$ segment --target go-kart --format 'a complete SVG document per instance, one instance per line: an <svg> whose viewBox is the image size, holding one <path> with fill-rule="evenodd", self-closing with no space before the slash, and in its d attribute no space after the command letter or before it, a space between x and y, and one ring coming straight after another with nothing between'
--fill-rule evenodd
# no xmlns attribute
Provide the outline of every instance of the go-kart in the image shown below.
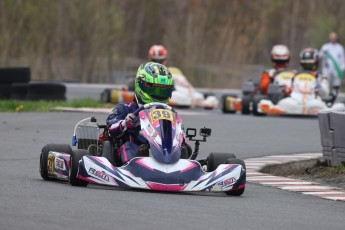
<svg viewBox="0 0 345 230"><path fill-rule="evenodd" d="M200 142L205 142L207 137L211 136L211 129L201 127L199 135L203 138L197 139L197 130L193 128L186 129L186 138L195 142L194 152L191 147L184 146L184 134L181 117L170 106L160 103L151 103L140 107L134 113L139 116L141 127L140 137L147 142L140 146L135 158L122 165L115 157L115 153L121 144L112 141L106 125L98 125L94 117L84 119L77 123L71 144L78 147L74 150L68 145L57 145L51 144L43 147L40 157L40 173L43 179L48 180L56 179L68 181L73 186L86 186L91 183L127 188L145 189L149 190L178 192L207 191L224 192L229 195L241 196L245 189L246 178L245 163L241 160L236 158L234 154L224 153L210 153L206 159L195 160L199 153Z"/></svg>
<svg viewBox="0 0 345 230"><path fill-rule="evenodd" d="M170 106L187 108L192 107L199 107L207 109L212 109L217 108L219 103L217 98L213 95L204 95L196 90L190 83L182 72L178 68L172 67L168 67L171 72L174 80L174 86L175 90L172 92L172 96L169 102ZM124 87L121 89L105 89L101 96L101 100L107 103L109 102L113 103L132 102L134 98L134 79L130 81L128 87Z"/></svg>
<svg viewBox="0 0 345 230"><path fill-rule="evenodd" d="M237 95L229 94L223 95L222 100L222 111L225 113L235 113L239 111L243 114L248 114L261 115L258 109L258 104L262 99L266 99L271 100L274 104L283 98L289 96L291 89L291 81L294 76L295 72L293 71L280 71L275 77L272 83L269 84L268 89L266 94L263 94L260 89L260 84L259 80L251 79L245 82L242 89L242 97L238 97Z"/></svg>
<svg viewBox="0 0 345 230"><path fill-rule="evenodd" d="M258 110L260 114L283 115L317 115L320 111L328 109L332 110L341 109L345 109L344 104L342 103L335 103L330 109L326 104L321 98L316 90L318 84L316 78L309 73L303 72L296 75L293 80L292 91L290 96L286 98L279 100L277 104L272 101L268 99L263 99L259 101L258 106ZM319 84L329 83L326 81ZM324 86L328 88L328 85Z"/></svg>

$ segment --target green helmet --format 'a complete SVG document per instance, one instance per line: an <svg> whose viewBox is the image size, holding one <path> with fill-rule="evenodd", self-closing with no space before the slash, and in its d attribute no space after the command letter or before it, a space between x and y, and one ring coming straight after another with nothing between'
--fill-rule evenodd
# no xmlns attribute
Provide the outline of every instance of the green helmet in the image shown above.
<svg viewBox="0 0 345 230"><path fill-rule="evenodd" d="M135 80L135 92L136 98L139 103L147 104L153 102L159 102L167 104L172 95L172 92L174 87L174 83L172 75L168 69L168 68L161 64L152 62L141 64L137 72Z"/></svg>

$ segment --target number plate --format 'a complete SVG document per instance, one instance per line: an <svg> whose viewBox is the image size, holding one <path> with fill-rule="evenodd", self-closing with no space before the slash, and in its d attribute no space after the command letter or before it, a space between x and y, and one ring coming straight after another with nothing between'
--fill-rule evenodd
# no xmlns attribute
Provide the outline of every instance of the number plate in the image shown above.
<svg viewBox="0 0 345 230"><path fill-rule="evenodd" d="M151 111L150 110L149 116L150 114L150 118L153 124L155 122L158 120L168 120L172 122L174 122L174 117L172 111L164 109L156 109Z"/></svg>
<svg viewBox="0 0 345 230"><path fill-rule="evenodd" d="M284 72L280 72L276 77L282 80L290 80L294 77L294 73L289 71L282 71Z"/></svg>
<svg viewBox="0 0 345 230"><path fill-rule="evenodd" d="M298 74L295 78L295 80L310 82L315 81L315 77L311 74L307 73L300 73L302 74Z"/></svg>

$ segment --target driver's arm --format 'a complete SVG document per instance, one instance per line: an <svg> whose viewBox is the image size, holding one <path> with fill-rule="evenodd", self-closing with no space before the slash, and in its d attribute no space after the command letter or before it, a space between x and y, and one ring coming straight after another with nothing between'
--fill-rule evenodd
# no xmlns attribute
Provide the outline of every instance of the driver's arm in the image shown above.
<svg viewBox="0 0 345 230"><path fill-rule="evenodd" d="M108 127L110 135L115 138L119 137L125 130L124 127L125 119L127 115L127 111L126 110L122 104L120 104L116 106L109 115L107 119L106 118L106 123Z"/></svg>
<svg viewBox="0 0 345 230"><path fill-rule="evenodd" d="M132 104L118 104L113 110L108 117L106 121L109 131L110 135L115 138L120 138L125 131L131 129L136 129L140 124L138 117L133 114L133 113L136 108L132 106L134 105Z"/></svg>

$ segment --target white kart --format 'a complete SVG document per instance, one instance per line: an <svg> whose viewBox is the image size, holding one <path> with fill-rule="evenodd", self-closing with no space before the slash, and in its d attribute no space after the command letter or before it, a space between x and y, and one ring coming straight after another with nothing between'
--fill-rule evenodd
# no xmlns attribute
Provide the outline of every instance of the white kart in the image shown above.
<svg viewBox="0 0 345 230"><path fill-rule="evenodd" d="M181 70L175 67L168 67L173 76L175 85L175 89L172 94L172 97L169 103L171 105L190 107L201 107L207 109L213 109L218 107L219 102L217 98L213 95L209 95L205 98L203 94L195 90L195 89L190 83L181 71Z"/></svg>
<svg viewBox="0 0 345 230"><path fill-rule="evenodd" d="M315 90L318 83L314 76L309 73L299 73L294 77L292 85L292 91L290 97L285 98L279 101L276 105L270 100L263 99L259 102L258 107L258 111L262 114L275 114L308 115L317 115L320 111L329 109L334 110L341 109L345 109L344 103L338 103L334 104L331 108L328 107Z"/></svg>

